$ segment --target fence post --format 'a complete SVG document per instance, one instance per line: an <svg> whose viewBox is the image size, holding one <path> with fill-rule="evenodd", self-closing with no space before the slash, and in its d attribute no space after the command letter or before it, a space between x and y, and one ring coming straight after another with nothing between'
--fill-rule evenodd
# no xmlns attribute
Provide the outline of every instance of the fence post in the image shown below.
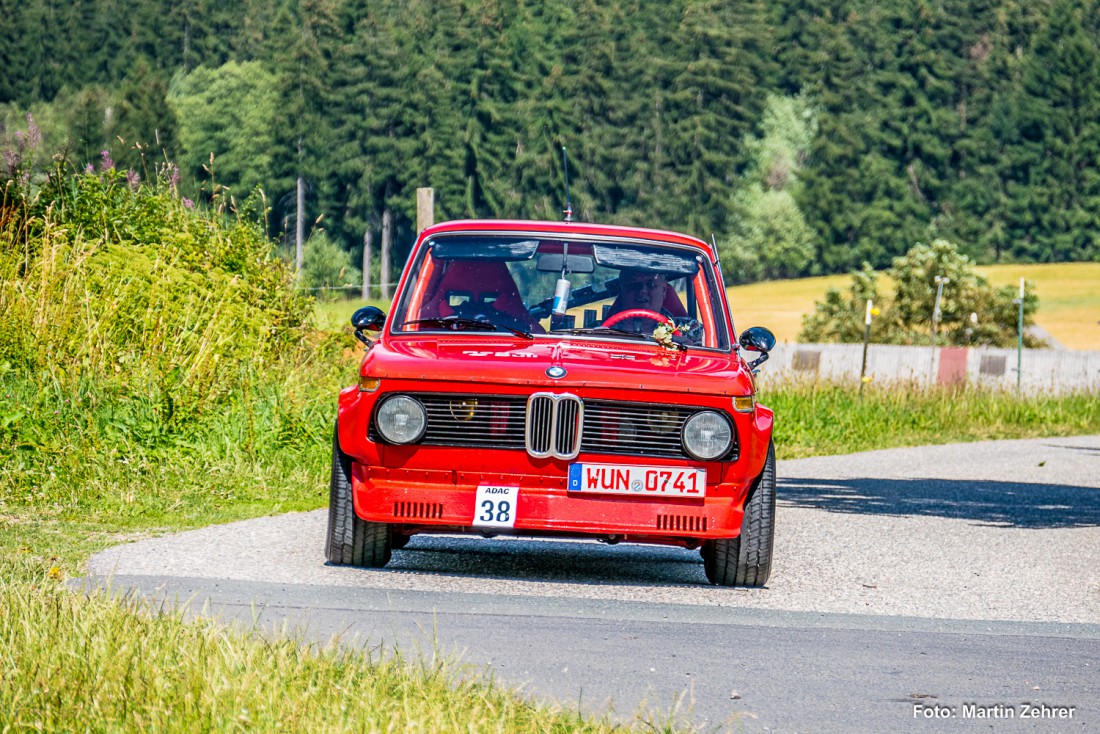
<svg viewBox="0 0 1100 734"><path fill-rule="evenodd" d="M1018 354L1017 365L1017 393L1021 393L1022 381L1022 350L1023 346L1024 312L1025 280L1023 276L1020 279L1020 288L1018 304L1018 346L1017 350Z"/></svg>
<svg viewBox="0 0 1100 734"><path fill-rule="evenodd" d="M426 228L434 224L434 189L430 187L425 187L416 189L417 205L417 233L418 235Z"/></svg>
<svg viewBox="0 0 1100 734"><path fill-rule="evenodd" d="M866 375L869 341L873 307L872 299L867 299L866 305L865 324L865 329L863 343L862 362L860 380L859 393L862 398L864 385L867 381Z"/></svg>

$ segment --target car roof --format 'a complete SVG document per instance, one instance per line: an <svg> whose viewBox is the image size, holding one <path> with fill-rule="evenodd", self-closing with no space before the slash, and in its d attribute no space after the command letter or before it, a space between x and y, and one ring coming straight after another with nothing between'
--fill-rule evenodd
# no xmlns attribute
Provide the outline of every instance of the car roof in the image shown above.
<svg viewBox="0 0 1100 734"><path fill-rule="evenodd" d="M420 240L439 234L461 232L515 232L548 234L558 236L576 235L637 239L693 246L704 250L712 260L716 259L716 254L710 244L700 239L680 233L670 231L636 227L575 222L516 220L472 219L443 222L426 228L421 235Z"/></svg>

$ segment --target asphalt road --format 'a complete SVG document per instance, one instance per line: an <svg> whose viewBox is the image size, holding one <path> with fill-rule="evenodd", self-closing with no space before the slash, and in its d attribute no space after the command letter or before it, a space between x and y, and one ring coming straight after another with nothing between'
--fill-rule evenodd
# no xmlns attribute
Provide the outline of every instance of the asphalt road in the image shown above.
<svg viewBox="0 0 1100 734"><path fill-rule="evenodd" d="M722 731L1100 731L1100 436L882 451L851 456L780 462L780 506L776 566L767 590L718 589L706 585L698 555L679 549L511 539L416 538L381 572L329 567L322 562L324 512L260 519L128 544L95 556L89 570L119 588L170 600L267 630L287 628L305 639L401 650L406 656L444 654L464 661L468 675L487 675L534 698L622 717L672 717Z"/></svg>

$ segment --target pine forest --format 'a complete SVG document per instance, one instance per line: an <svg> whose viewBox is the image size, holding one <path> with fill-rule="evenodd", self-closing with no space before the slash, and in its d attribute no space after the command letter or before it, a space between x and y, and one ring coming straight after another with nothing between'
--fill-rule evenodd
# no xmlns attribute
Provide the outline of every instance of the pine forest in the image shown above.
<svg viewBox="0 0 1100 734"><path fill-rule="evenodd" d="M0 166L23 164L37 146L40 168L61 156L77 170L108 165L146 179L168 168L190 201L259 201L272 237L293 241L299 177L304 185L307 235L334 244L354 261L387 222L396 231L393 271L399 270L415 231L415 188L434 187L437 219L476 217L559 219L566 199L562 147L567 147L573 206L579 219L680 230L719 243L729 282L884 268L917 243L948 239L976 263L1100 260L1100 2L1096 0L599 0L172 0L0 0L0 145L9 153Z"/></svg>

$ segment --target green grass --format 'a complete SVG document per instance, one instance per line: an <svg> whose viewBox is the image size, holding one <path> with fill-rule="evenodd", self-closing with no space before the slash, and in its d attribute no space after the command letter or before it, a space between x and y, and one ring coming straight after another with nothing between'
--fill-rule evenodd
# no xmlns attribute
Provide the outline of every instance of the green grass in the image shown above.
<svg viewBox="0 0 1100 734"><path fill-rule="evenodd" d="M368 305L372 305L381 309L388 315L392 309L392 302L378 299L365 300L359 299L339 299L323 301L319 300L315 303L313 313L313 321L317 328L327 331L339 331L349 328L350 318L356 309Z"/></svg>
<svg viewBox="0 0 1100 734"><path fill-rule="evenodd" d="M208 620L186 621L181 612L162 612L138 601L116 601L99 592L84 597L52 581L11 580L12 564L6 563L0 581L4 612L0 619L0 724L5 732L74 731L192 732L196 731L379 732L609 732L621 729L608 722L572 712L531 705L445 658L415 663L396 654L304 645L292 635L249 634L250 630L225 626ZM657 722L649 730L670 730Z"/></svg>
<svg viewBox="0 0 1100 734"><path fill-rule="evenodd" d="M898 385L868 385L861 398L855 387L832 385L785 385L772 390L763 382L759 401L776 411L774 434L778 458L798 458L900 447L999 439L1077 435L1100 433L1100 400L1095 393L1052 396L1021 396L995 391Z"/></svg>
<svg viewBox="0 0 1100 734"><path fill-rule="evenodd" d="M95 594L74 594L61 582L82 572L89 554L116 543L236 519L324 506L329 444L337 389L353 378L358 351L352 340L303 325L309 306L248 215L192 208L180 200L167 178L133 189L118 174L74 175L59 169L32 184L0 183L0 426L0 731L268 731L610 731L610 723L524 703L518 696L440 661L425 664L303 645L293 637L257 636Z"/></svg>
<svg viewBox="0 0 1100 734"><path fill-rule="evenodd" d="M1100 350L1100 263L1064 263L1060 264L1039 264L980 266L975 269L996 285L1016 285L1022 276L1033 282L1040 300L1035 322L1068 349ZM780 342L795 342L801 327L802 316L812 312L816 301L821 300L829 286L846 290L850 281L850 276L826 276L821 277L759 283L728 288L728 293L735 324L740 329L759 324L772 329ZM888 281L883 277L879 287L889 288Z"/></svg>

